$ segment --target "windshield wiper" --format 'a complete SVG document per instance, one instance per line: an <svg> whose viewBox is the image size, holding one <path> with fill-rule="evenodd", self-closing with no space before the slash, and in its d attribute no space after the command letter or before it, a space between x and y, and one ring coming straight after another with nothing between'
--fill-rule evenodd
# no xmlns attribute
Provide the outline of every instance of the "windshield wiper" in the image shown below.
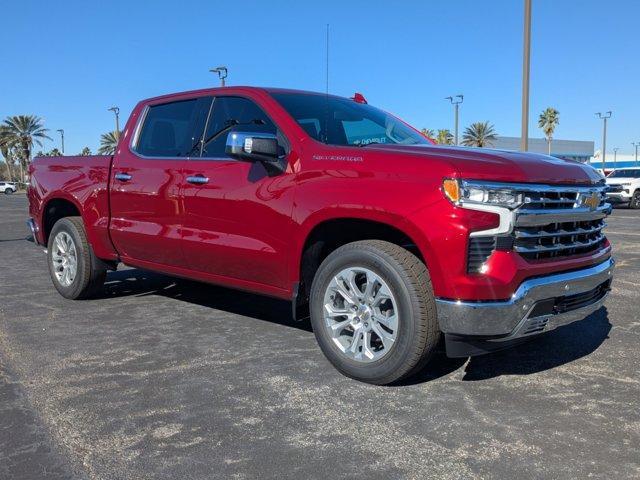
<svg viewBox="0 0 640 480"><path fill-rule="evenodd" d="M376 144L380 144L380 142L376 141L372 141L372 142L356 144L357 147L361 148L366 147L370 145Z"/></svg>

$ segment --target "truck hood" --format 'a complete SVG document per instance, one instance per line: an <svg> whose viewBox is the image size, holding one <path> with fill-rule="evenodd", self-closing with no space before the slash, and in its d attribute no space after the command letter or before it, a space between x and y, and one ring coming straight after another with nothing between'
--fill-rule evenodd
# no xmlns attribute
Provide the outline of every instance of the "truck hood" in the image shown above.
<svg viewBox="0 0 640 480"><path fill-rule="evenodd" d="M388 153L423 156L426 161L430 159L447 162L457 170L461 178L479 180L485 180L509 182L556 184L577 184L586 185L600 183L605 178L591 166L574 161L560 159L547 155L478 148L452 147L425 145L416 146L382 145L365 146L366 151L375 151Z"/></svg>

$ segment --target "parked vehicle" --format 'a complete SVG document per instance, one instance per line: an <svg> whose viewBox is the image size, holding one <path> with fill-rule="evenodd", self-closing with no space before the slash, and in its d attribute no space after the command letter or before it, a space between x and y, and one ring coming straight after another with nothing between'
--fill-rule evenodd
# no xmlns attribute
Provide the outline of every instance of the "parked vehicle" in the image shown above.
<svg viewBox="0 0 640 480"><path fill-rule="evenodd" d="M606 184L611 187L607 193L607 201L613 204L622 204L627 205L631 208L636 209L640 209L640 167L636 168L623 168L613 171L606 179Z"/></svg>
<svg viewBox="0 0 640 480"><path fill-rule="evenodd" d="M430 359L443 333L448 356L478 355L501 349L584 317L601 307L609 290L614 263L609 242L601 232L611 208L605 201L605 179L589 166L541 155L432 145L423 135L395 117L367 104L360 94L351 99L300 91L239 87L229 87L168 95L140 102L131 114L114 156L37 157L30 168L30 225L39 244L45 245L53 286L67 299L87 298L101 290L107 272L119 263L291 300L296 319L308 314L321 349L337 369L350 377L376 384L388 384L412 374Z"/></svg>
<svg viewBox="0 0 640 480"><path fill-rule="evenodd" d="M17 187L16 183L12 182L10 182L0 181L0 192L2 192L7 195L13 194L17 191Z"/></svg>

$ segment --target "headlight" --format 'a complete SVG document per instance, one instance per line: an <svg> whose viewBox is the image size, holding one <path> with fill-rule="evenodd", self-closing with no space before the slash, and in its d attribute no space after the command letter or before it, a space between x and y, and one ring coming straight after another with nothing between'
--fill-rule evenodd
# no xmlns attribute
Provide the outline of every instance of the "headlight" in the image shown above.
<svg viewBox="0 0 640 480"><path fill-rule="evenodd" d="M481 182L476 182L453 179L444 179L442 189L444 194L449 200L458 205L463 204L489 205L506 207L511 209L516 208L522 204L524 199L523 194L505 186L505 187L493 184L486 185Z"/></svg>

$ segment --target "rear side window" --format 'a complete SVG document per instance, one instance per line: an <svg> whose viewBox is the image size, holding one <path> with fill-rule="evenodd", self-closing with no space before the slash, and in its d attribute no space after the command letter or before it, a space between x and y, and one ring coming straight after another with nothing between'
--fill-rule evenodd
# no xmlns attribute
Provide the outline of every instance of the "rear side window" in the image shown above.
<svg viewBox="0 0 640 480"><path fill-rule="evenodd" d="M252 132L270 133L277 134L277 128L262 109L251 100L240 97L217 97L214 101L212 111L207 125L202 148L202 157L217 158L226 157L225 150L228 133L233 128L237 130Z"/></svg>
<svg viewBox="0 0 640 480"><path fill-rule="evenodd" d="M185 157L199 153L199 145L210 104L212 98L206 98L192 99L150 106L146 114L135 149L139 154L149 157Z"/></svg>

